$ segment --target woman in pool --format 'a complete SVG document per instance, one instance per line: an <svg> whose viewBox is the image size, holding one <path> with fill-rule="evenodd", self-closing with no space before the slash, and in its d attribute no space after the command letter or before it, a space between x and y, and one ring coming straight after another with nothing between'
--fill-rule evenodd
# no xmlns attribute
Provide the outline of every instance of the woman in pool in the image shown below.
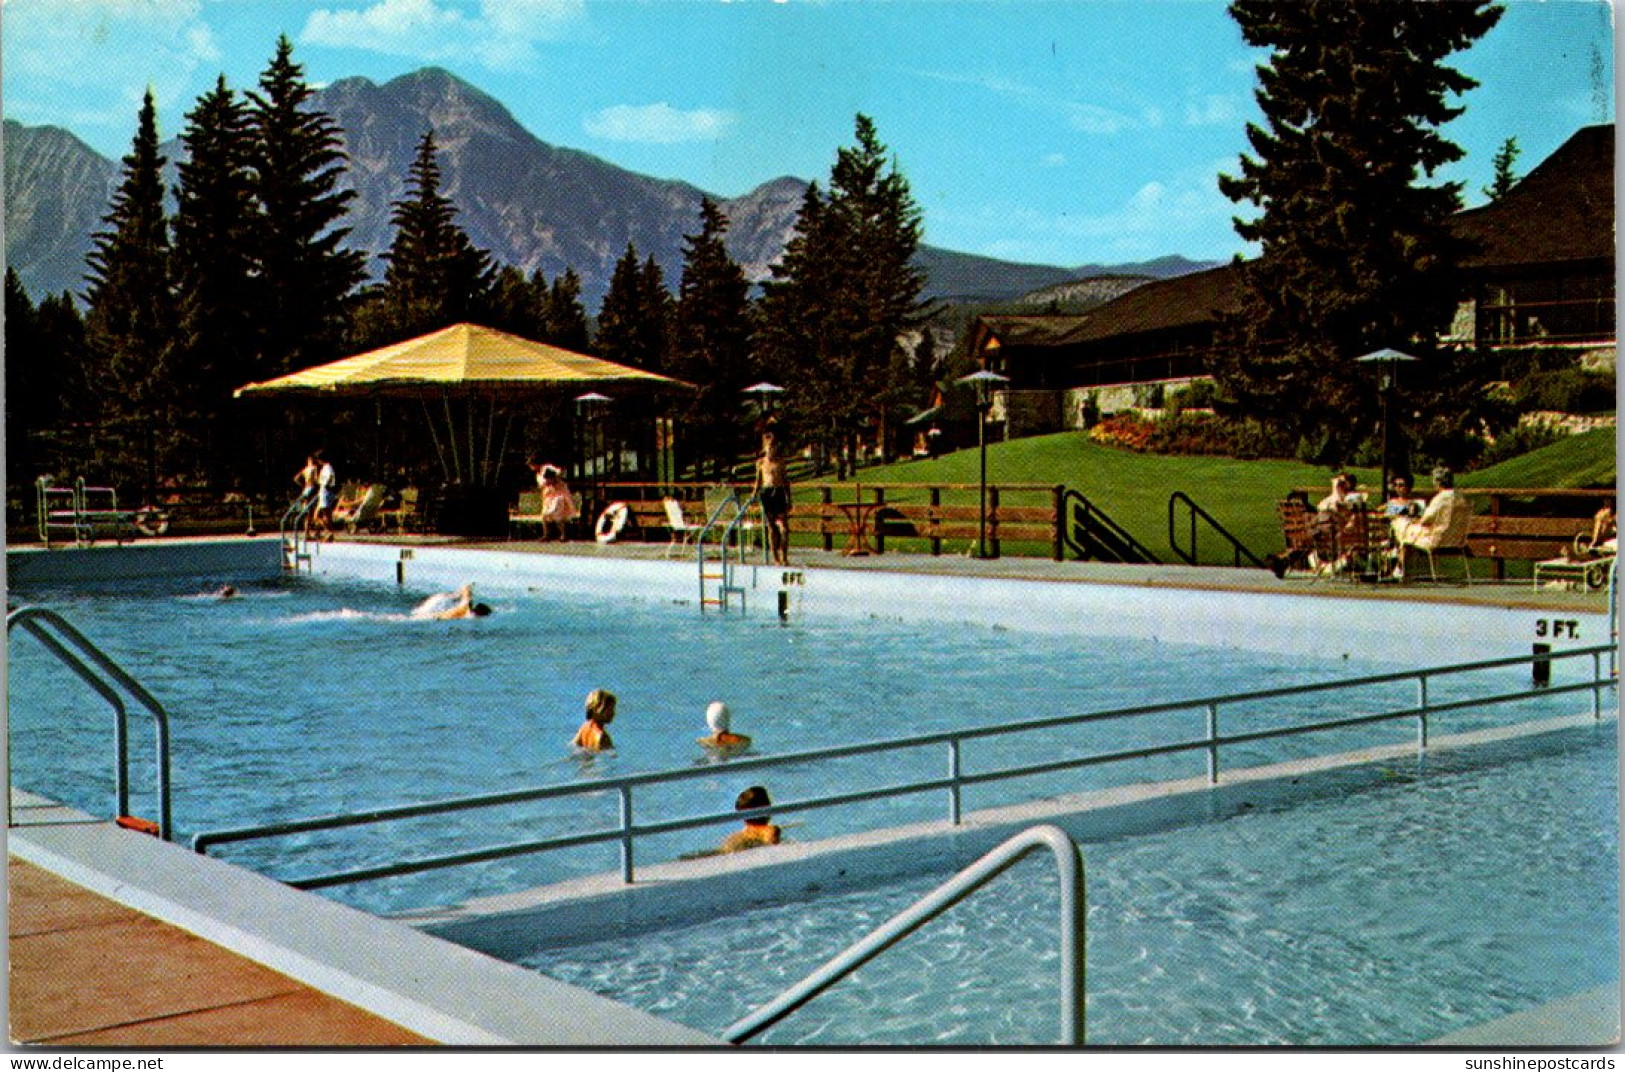
<svg viewBox="0 0 1625 1072"><path fill-rule="evenodd" d="M616 696L604 689L595 689L587 696L585 704L585 720L571 743L576 750L594 753L615 748L607 730L608 725L613 721L616 711Z"/></svg>
<svg viewBox="0 0 1625 1072"><path fill-rule="evenodd" d="M751 743L751 737L730 732L730 713L726 704L719 700L710 704L706 712L706 721L712 732L709 736L699 738L698 743L707 749L720 753L727 753L742 750L749 747Z"/></svg>
<svg viewBox="0 0 1625 1072"><path fill-rule="evenodd" d="M717 853L730 853L780 843L782 835L781 828L772 824L769 816L745 819L743 828L730 835L718 848ZM770 806L771 802L765 786L751 786L742 792L736 800L735 811L743 811Z"/></svg>

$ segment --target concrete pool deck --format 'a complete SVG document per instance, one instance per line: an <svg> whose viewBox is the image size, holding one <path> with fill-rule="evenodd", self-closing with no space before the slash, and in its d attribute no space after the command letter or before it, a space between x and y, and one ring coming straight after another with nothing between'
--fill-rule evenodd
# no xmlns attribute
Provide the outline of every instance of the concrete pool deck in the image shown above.
<svg viewBox="0 0 1625 1072"><path fill-rule="evenodd" d="M11 1037L18 1043L54 1046L298 1046L317 1033L325 1046L503 1046L656 1048L719 1045L716 1039L491 958L395 921L378 919L172 845L14 793L9 846L13 879ZM886 554L861 558L798 549L792 567L1119 585L1167 589L1450 603L1562 613L1607 613L1606 593L1532 587L1529 582L1379 586L1294 578L1279 581L1265 571ZM1619 990L1605 987L1437 1040L1446 1047L1613 1045L1619 1038ZM173 1000L137 1008L128 989L85 987L85 978L108 973L108 958L152 963L122 941L110 950L109 936L147 931L179 957L174 975L147 984ZM662 559L665 546L458 541L457 548L613 559ZM54 994L96 999L100 1011L75 1006L71 1017L46 1021ZM444 547L446 540L370 541ZM38 952L24 963L18 955L31 946ZM187 986L203 997L185 1001Z"/></svg>

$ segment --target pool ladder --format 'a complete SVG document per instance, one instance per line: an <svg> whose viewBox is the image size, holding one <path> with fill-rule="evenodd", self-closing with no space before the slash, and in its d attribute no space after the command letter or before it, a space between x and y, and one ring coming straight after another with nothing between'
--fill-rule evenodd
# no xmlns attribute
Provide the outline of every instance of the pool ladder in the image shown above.
<svg viewBox="0 0 1625 1072"><path fill-rule="evenodd" d="M759 496L753 493L746 496L736 489L731 489L712 511L695 542L699 582L699 599L702 613L710 606L726 612L736 599L742 613L746 609L747 588L740 580L739 570L746 565L746 535L751 509L759 507ZM763 564L767 560L764 541Z"/></svg>
<svg viewBox="0 0 1625 1072"><path fill-rule="evenodd" d="M1033 851L1048 848L1054 856L1058 867L1060 902L1060 1045L1074 1046L1085 1044L1085 1004L1086 900L1082 854L1069 834L1054 825L1041 823L1010 838L765 1005L724 1030L722 1037L730 1043L741 1044L784 1018L845 977L992 881Z"/></svg>
<svg viewBox="0 0 1625 1072"><path fill-rule="evenodd" d="M308 516L316 501L314 496L302 496L289 505L282 518L280 528L283 569L296 572L302 565L308 571L312 569L312 555L306 527Z"/></svg>
<svg viewBox="0 0 1625 1072"><path fill-rule="evenodd" d="M56 612L40 607L22 607L8 613L6 621L8 637L18 627L35 638L106 701L115 713L116 788L117 822L124 826L155 833L165 841L172 837L169 724L167 712L152 694ZM126 697L134 700L152 714L155 723L157 796L160 817L156 825L130 816L129 757Z"/></svg>

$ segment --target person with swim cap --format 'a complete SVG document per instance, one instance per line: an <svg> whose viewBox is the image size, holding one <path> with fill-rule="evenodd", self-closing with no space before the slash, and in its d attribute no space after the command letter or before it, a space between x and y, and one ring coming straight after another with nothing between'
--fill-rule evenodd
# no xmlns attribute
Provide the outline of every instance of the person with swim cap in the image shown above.
<svg viewBox="0 0 1625 1072"><path fill-rule="evenodd" d="M726 704L720 701L715 701L710 704L706 712L706 721L712 732L709 736L699 738L698 743L707 749L724 753L741 750L749 747L752 741L749 736L732 733L730 729L730 712Z"/></svg>
<svg viewBox="0 0 1625 1072"><path fill-rule="evenodd" d="M585 699L585 720L571 743L574 748L588 752L597 752L614 749L614 744L606 728L614 721L617 700L614 694L602 689L594 689Z"/></svg>
<svg viewBox="0 0 1625 1072"><path fill-rule="evenodd" d="M781 828L772 824L770 817L765 816L757 818L746 818L742 829L730 835L718 848L717 853L730 853L780 843L782 835ZM766 788L758 785L747 788L736 799L735 811L745 811L769 806L771 802Z"/></svg>

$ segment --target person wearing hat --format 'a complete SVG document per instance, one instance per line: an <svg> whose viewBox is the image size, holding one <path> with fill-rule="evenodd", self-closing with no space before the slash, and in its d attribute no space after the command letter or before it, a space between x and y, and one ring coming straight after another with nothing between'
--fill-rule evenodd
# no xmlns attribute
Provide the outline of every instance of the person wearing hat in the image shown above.
<svg viewBox="0 0 1625 1072"><path fill-rule="evenodd" d="M615 748L606 727L613 721L616 711L616 696L604 689L596 689L587 695L585 703L585 720L571 743L575 749L590 752L598 752Z"/></svg>
<svg viewBox="0 0 1625 1072"><path fill-rule="evenodd" d="M780 843L782 835L781 828L772 824L770 817L763 816L758 818L746 818L742 829L730 835L719 847L717 852L725 854ZM741 792L736 801L736 811L745 811L768 806L772 803L764 786L752 786Z"/></svg>
<svg viewBox="0 0 1625 1072"><path fill-rule="evenodd" d="M712 732L709 736L699 738L698 743L707 749L722 753L738 751L750 747L751 737L730 732L730 713L726 704L720 701L715 701L710 704L706 712L706 721Z"/></svg>

